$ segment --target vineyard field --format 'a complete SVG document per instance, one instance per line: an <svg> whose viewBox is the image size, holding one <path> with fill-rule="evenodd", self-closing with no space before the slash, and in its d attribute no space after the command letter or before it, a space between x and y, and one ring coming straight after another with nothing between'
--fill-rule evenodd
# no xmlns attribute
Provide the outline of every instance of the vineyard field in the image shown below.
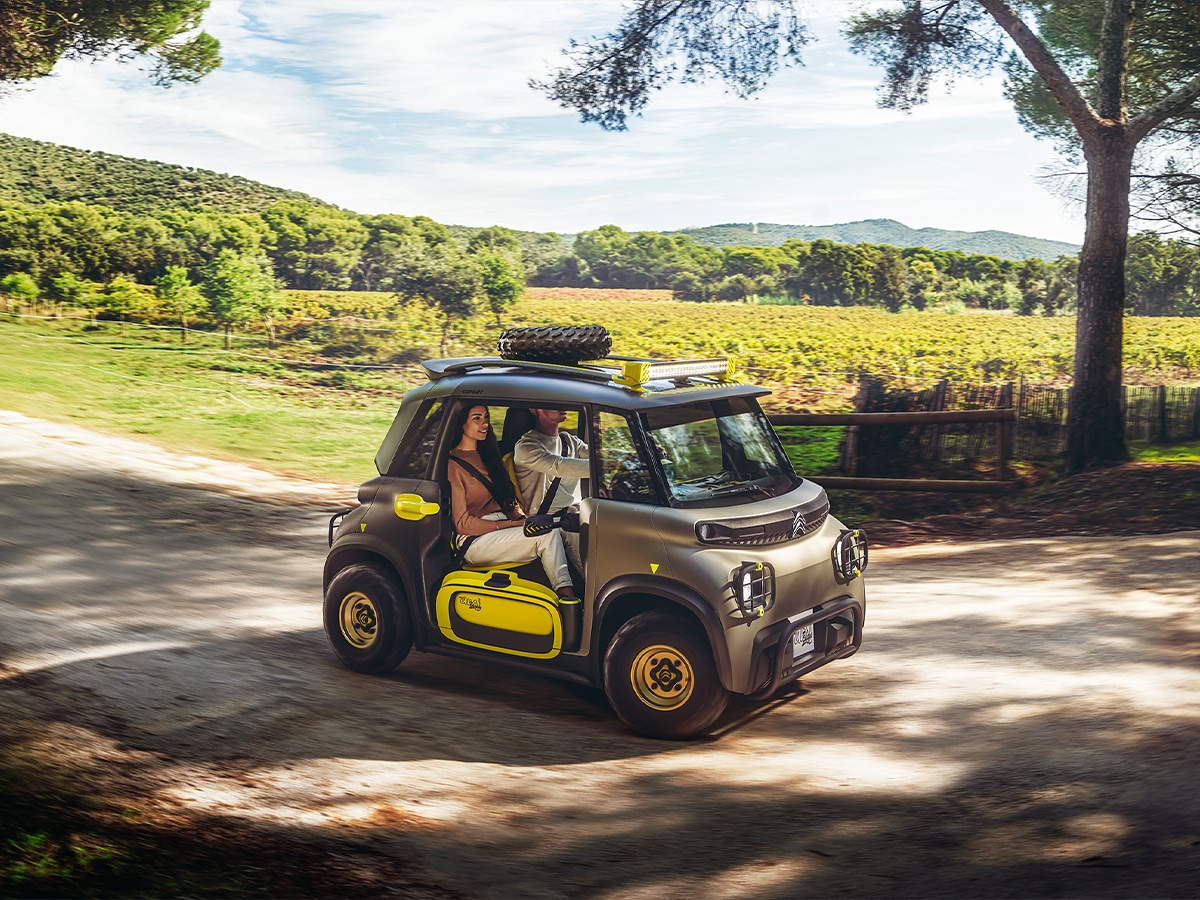
<svg viewBox="0 0 1200 900"><path fill-rule="evenodd" d="M1062 383L1070 379L1073 367L1075 319L1071 317L1028 317L970 312L955 315L941 312L894 314L876 309L712 303L699 304L642 296L632 299L620 294L669 295L664 292L621 292L574 289L532 291L505 314L504 325L603 324L612 333L614 352L621 355L687 357L735 356L758 380L774 384L819 386L851 383L860 372L918 380L948 379L968 382L1025 381ZM1177 383L1200 379L1200 318L1132 317L1125 320L1125 360L1127 383ZM375 320L373 325L388 329L388 342L437 356L442 324L432 310L420 305L381 307L382 294L289 292L293 307L315 315L356 315ZM493 353L500 327L492 315L481 315L453 323L451 353Z"/></svg>

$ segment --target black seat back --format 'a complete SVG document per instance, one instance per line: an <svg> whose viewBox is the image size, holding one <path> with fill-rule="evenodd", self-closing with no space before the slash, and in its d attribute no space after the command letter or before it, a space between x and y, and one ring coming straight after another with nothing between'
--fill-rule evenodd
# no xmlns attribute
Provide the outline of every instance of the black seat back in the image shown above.
<svg viewBox="0 0 1200 900"><path fill-rule="evenodd" d="M530 409L522 407L509 407L505 414L502 431L499 441L500 452L502 457L512 452L518 440L536 425L536 417Z"/></svg>

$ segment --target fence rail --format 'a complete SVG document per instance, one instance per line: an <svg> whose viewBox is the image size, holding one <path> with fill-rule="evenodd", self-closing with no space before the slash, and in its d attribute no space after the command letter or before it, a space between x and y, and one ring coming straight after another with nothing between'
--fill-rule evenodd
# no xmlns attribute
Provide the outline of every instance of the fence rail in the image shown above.
<svg viewBox="0 0 1200 900"><path fill-rule="evenodd" d="M768 417L773 425L787 426L806 425L824 426L843 425L901 425L987 423L992 422L1016 422L1016 410L1012 408L1001 409L898 412L815 413L801 414L773 414Z"/></svg>
<svg viewBox="0 0 1200 900"><path fill-rule="evenodd" d="M940 382L932 388L918 391L890 387L880 378L867 376L860 381L854 412L775 414L768 417L775 426L848 426L840 450L839 473L811 478L828 489L994 493L1009 487L1009 460L1051 460L1066 453L1070 388L1035 385L975 385ZM1200 387L1125 387L1122 406L1126 440L1163 442L1200 439ZM899 477L911 474L932 475L949 464L975 472L987 457L995 457L994 480L950 479L938 477Z"/></svg>

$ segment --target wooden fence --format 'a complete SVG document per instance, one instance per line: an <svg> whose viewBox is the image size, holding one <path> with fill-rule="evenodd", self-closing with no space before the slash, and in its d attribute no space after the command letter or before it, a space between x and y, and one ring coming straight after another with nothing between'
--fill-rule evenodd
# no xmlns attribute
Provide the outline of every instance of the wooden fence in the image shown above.
<svg viewBox="0 0 1200 900"><path fill-rule="evenodd" d="M1152 441L1162 443L1200 439L1200 388L1159 386L1151 387L1125 386L1123 408L1126 441ZM1014 458L1034 460L1054 458L1066 453L1069 400L1069 388L1027 385L1019 392L1018 423L1014 440Z"/></svg>
<svg viewBox="0 0 1200 900"><path fill-rule="evenodd" d="M1050 460L1066 453L1069 388L1009 384L975 385L941 381L923 390L895 388L882 378L867 376L860 380L853 413L771 415L770 419L775 425L847 426L841 449L837 475L812 477L825 487L850 489L994 492L1006 488L1008 460ZM1123 407L1127 441L1163 441L1200 439L1200 388L1196 387L1125 387ZM967 476L953 479L939 477L947 471ZM979 478L988 467L993 471L992 479Z"/></svg>
<svg viewBox="0 0 1200 900"><path fill-rule="evenodd" d="M1011 406L1007 408L948 411L914 411L802 414L776 414L768 417L774 426L814 426L849 425L843 449L843 460L850 459L849 471L855 472L854 447L861 439L863 428L898 434L902 436L915 430L927 430L945 436L950 429L959 426L989 425L994 432L995 464L995 480L989 480L839 476L812 475L810 479L827 488L842 489L976 493L996 493L1008 488L1008 457L1015 411Z"/></svg>

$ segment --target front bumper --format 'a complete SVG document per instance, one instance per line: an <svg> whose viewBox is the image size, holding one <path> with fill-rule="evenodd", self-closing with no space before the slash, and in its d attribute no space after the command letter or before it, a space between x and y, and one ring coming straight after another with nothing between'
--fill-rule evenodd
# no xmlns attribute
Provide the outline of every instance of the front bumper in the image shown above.
<svg viewBox="0 0 1200 900"><path fill-rule="evenodd" d="M832 661L853 655L861 646L864 615L863 605L852 596L846 595L827 602L816 608L774 623L755 636L751 660L750 684L757 686L750 695L757 699L768 697L790 682ZM813 648L796 657L793 652L793 635L807 628L812 628Z"/></svg>

